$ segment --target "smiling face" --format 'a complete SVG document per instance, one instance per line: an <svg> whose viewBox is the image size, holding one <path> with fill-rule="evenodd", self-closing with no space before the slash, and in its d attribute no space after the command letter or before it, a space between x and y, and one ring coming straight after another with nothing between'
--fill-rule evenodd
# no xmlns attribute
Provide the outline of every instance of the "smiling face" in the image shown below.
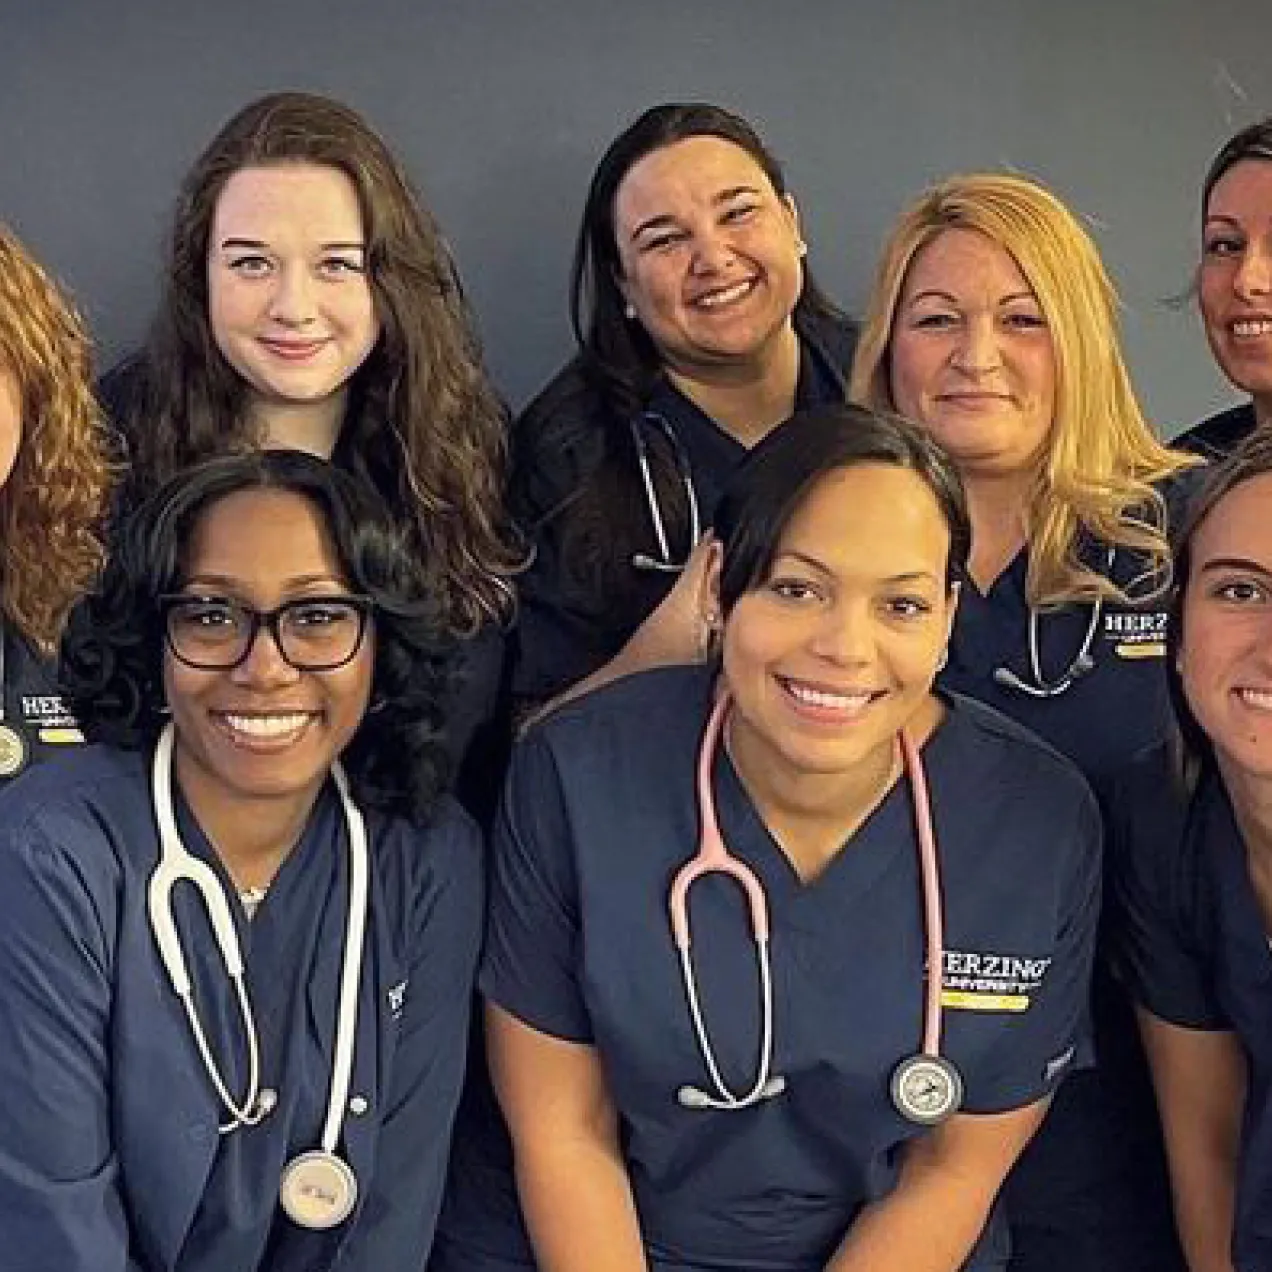
<svg viewBox="0 0 1272 1272"><path fill-rule="evenodd" d="M621 269L618 286L667 365L679 370L760 361L783 339L794 339L790 319L803 285L802 248L793 200L779 196L761 168L744 149L717 136L694 136L654 151L633 164L618 187L613 207L613 226Z"/></svg>
<svg viewBox="0 0 1272 1272"><path fill-rule="evenodd" d="M955 598L946 581L951 535L938 503L924 481L909 470L875 463L835 471L820 479L787 524L767 578L739 599L724 623L723 673L736 702L730 724L730 748L742 775L763 774L766 785L813 776L854 781L859 772L890 767L897 733L931 707L931 686L950 633Z"/></svg>
<svg viewBox="0 0 1272 1272"><path fill-rule="evenodd" d="M201 820L216 821L214 810L236 802L265 799L289 801L301 810L312 803L331 765L348 744L363 718L371 691L374 661L374 632L369 630L353 660L329 672L300 672L283 659L270 633L260 630L244 662L228 671L195 670L164 650L163 674L166 696L176 730L175 765L180 786ZM226 497L207 509L197 521L184 561L181 593L226 598L265 612L295 598L349 594L349 589L317 509L301 495L280 490L246 490Z"/></svg>
<svg viewBox="0 0 1272 1272"><path fill-rule="evenodd" d="M207 268L210 324L218 347L261 405L327 405L343 403L348 384L374 347L380 332L367 275L366 237L356 191L350 178L336 168L301 162L241 169L229 178L216 204L208 249Z"/></svg>
<svg viewBox="0 0 1272 1272"><path fill-rule="evenodd" d="M1208 199L1203 227L1202 258L1197 281L1201 314L1209 345L1224 374L1238 387L1253 395L1262 419L1272 414L1272 162L1255 159L1237 163L1217 181Z"/></svg>
<svg viewBox="0 0 1272 1272"><path fill-rule="evenodd" d="M1199 725L1209 736L1224 775L1272 780L1272 517L1272 473L1245 480L1219 501L1194 534L1177 663L1187 701Z"/></svg>
<svg viewBox="0 0 1272 1272"><path fill-rule="evenodd" d="M892 400L897 411L923 426L947 451L965 475L1022 475L1033 472L1045 447L1055 412L1056 375L1053 345L1039 301L1010 254L977 230L952 229L943 231L916 254L907 272L891 328L889 365Z"/></svg>

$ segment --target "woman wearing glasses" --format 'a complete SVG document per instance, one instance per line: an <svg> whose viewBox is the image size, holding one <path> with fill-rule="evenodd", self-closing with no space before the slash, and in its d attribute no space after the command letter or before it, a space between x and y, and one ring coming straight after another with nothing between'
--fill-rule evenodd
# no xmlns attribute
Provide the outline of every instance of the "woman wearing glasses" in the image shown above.
<svg viewBox="0 0 1272 1272"><path fill-rule="evenodd" d="M410 550L367 491L322 461L295 452L275 451L215 460L164 486L127 522L102 582L67 633L67 682L95 745L5 791L0 816L0 1024L7 1042L0 1055L0 1211L8 1256L23 1269L167 1270L416 1267L430 1246L463 1062L482 895L477 834L442 787L440 621Z"/></svg>

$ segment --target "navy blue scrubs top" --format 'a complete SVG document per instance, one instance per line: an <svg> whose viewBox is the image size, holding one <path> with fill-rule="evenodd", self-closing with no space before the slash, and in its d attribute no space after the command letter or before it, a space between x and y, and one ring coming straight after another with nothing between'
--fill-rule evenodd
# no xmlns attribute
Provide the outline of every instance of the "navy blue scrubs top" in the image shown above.
<svg viewBox="0 0 1272 1272"><path fill-rule="evenodd" d="M1095 978L1095 1033L1099 1068L1081 1075L1060 1092L1042 1128L1011 1173L1005 1195L1016 1244L1030 1272L1170 1272L1183 1266L1176 1242L1156 1109L1130 1007L1100 961ZM1133 605L1104 601L1089 644L1093 668L1058 695L1042 699L1001 683L994 674L1004 666L1032 685L1026 579L1029 552L1024 548L984 596L970 583L962 589L947 666L940 678L941 686L985 701L1039 735L1077 765L1098 789L1136 753L1163 740L1173 720L1164 670L1168 596ZM1039 654L1042 673L1053 684L1082 650L1093 611L1088 604L1038 615ZM1083 559L1124 587L1132 585L1145 566L1137 554L1119 550L1108 567L1107 550L1088 544ZM1172 525L1180 520L1201 473L1192 469L1174 478L1163 491Z"/></svg>
<svg viewBox="0 0 1272 1272"><path fill-rule="evenodd" d="M1115 962L1134 999L1159 1018L1189 1029L1236 1031L1249 1061L1249 1083L1239 1164L1233 1259L1237 1272L1264 1272L1272 1266L1272 949L1250 879L1245 849L1226 790L1214 769L1204 772L1191 800L1180 789L1164 746L1141 757L1119 777L1109 802L1109 849L1116 887Z"/></svg>
<svg viewBox="0 0 1272 1272"><path fill-rule="evenodd" d="M16 731L23 741L26 757L23 769L80 747L85 742L78 723L58 687L51 662L38 656L27 643L6 625L2 636L4 643L3 725ZM8 776L0 774L0 789L21 774L22 769Z"/></svg>
<svg viewBox="0 0 1272 1272"><path fill-rule="evenodd" d="M889 1192L897 1178L898 1148L921 1131L893 1110L888 1079L897 1061L919 1049L925 989L921 883L909 785L901 781L817 880L803 884L763 825L723 750L716 758L714 783L721 829L733 853L757 870L770 899L775 1010L774 1071L787 1079L784 1095L742 1112L690 1111L675 1099L682 1083L708 1084L694 1035L667 918L667 891L676 870L697 848L696 757L714 680L706 668L677 668L631 677L566 708L529 733L517 749L495 837L491 902L480 989L494 1002L541 1032L597 1046L621 1120L625 1156L653 1268L820 1270L866 1203ZM1085 1013L1098 901L1098 817L1088 789L1071 766L1004 719L969 701L952 699L946 719L924 750L941 858L945 912L943 1052L958 1065L966 1083L965 1112L988 1113L1025 1106L1051 1092L1065 1073L1086 1062ZM721 1070L735 1091L751 1085L760 1029L755 950L736 888L718 877L695 885L692 895L693 949L700 993ZM469 1246L442 1265L475 1269L507 1265L480 1253L499 1241L488 1226L472 1229ZM991 1231L971 1267L1001 1267L1003 1234Z"/></svg>
<svg viewBox="0 0 1272 1272"><path fill-rule="evenodd" d="M350 1104L338 1146L359 1180L358 1206L350 1220L325 1234L298 1229L277 1207L280 1173L293 1154L318 1147L326 1113L347 908L348 853L343 810L329 782L303 834L249 923L210 845L180 801L176 813L187 849L221 874L241 942L260 1040L263 1085L278 1092L278 1107L257 1126L218 1136L224 1114L157 951L147 915L147 882L160 854L149 793L150 761L140 754L90 747L33 771L0 794L0 1179L0 1264L32 1272L297 1272L319 1268L404 1269L423 1266L433 1234L459 1089L482 916L483 884L478 835L456 804L445 802L428 830L368 814L372 868ZM246 1049L237 1003L206 919L192 888L177 888L173 904L204 1028L232 1092L246 1089Z"/></svg>
<svg viewBox="0 0 1272 1272"><path fill-rule="evenodd" d="M610 418L597 396L565 371L559 392L550 387L517 423L518 442L509 498L536 550L530 568L517 579L520 607L512 654L511 692L515 702L538 705L607 663L674 586L677 573L632 570L640 598L639 613L617 613L612 597L597 596L592 587L582 588L573 580L573 563L565 557L560 520L580 483L589 480L578 456L536 448L525 430L543 431L558 412L581 428L600 431L626 424ZM665 379L659 379L645 410L662 418L674 432L685 451L704 530L709 526L725 486L747 449ZM855 339L855 328L850 324L797 323L801 340L801 358L795 409L805 409L845 401L847 372ZM661 560L655 529L644 513L641 543L611 545L614 552L641 552ZM644 509L639 473L633 458L630 479L632 495ZM688 545L671 545L682 562ZM656 445L654 426L646 425L651 447Z"/></svg>

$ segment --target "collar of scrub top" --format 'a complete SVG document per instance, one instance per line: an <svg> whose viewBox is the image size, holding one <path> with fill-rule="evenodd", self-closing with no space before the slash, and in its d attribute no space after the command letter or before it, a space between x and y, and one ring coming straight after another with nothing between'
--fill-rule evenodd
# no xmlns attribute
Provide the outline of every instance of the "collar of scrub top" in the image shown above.
<svg viewBox="0 0 1272 1272"><path fill-rule="evenodd" d="M727 691L719 694L704 731L697 764L697 788L700 822L699 852L679 869L670 888L669 911L673 936L679 955L686 997L700 1052L715 1094L687 1083L677 1090L677 1102L689 1109L740 1110L782 1094L786 1087L785 1077L771 1073L773 1041L773 997L769 956L770 927L766 894L758 876L746 863L730 854L719 828L711 779L713 762L731 703ZM724 874L736 881L746 895L759 970L762 1012L760 1045L755 1078L749 1091L739 1096L726 1085L708 1036L698 996L692 961L688 893L693 883L712 873ZM927 967L922 1048L919 1054L903 1059L893 1075L893 1098L903 1115L916 1122L931 1123L947 1117L961 1099L961 1081L952 1065L940 1055L943 922L938 856L924 767L914 743L903 730L897 737L912 795L922 882ZM917 1081L938 1086L946 1093L937 1116L927 1116L911 1107L905 1087Z"/></svg>
<svg viewBox="0 0 1272 1272"><path fill-rule="evenodd" d="M630 559L632 567L643 572L680 573L685 569L689 555L702 537L703 527L700 507L688 453L675 428L663 413L653 410L645 410L629 418L628 425L636 456L646 508L657 544L657 555L641 552L634 553ZM685 493L689 524L688 551L679 559L673 552L651 468L646 433L651 428L660 432L669 445L677 478ZM815 358L843 395L847 397L847 384L832 359L812 341L801 337L801 382L805 374L804 357ZM801 406L797 389L797 410Z"/></svg>
<svg viewBox="0 0 1272 1272"><path fill-rule="evenodd" d="M1098 597L1092 602L1089 618L1081 644L1075 655L1058 677L1052 680L1044 676L1041 664L1040 643L1041 612L1033 605L1029 606L1028 637L1029 671L1032 681L1021 676L1005 664L994 669L993 678L1000 685L1038 699L1057 697L1068 691L1075 681L1094 670L1095 662L1092 651L1103 608L1103 598ZM1111 546L1106 550L1104 563L1105 577L1111 580L1117 550Z"/></svg>
<svg viewBox="0 0 1272 1272"><path fill-rule="evenodd" d="M171 786L174 727L170 722L159 735L152 766L152 796L160 843L160 857L148 884L148 911L153 934L168 977L183 1006L205 1070L231 1120L217 1128L222 1135L259 1123L276 1106L277 1096L260 1088L259 1035L245 981L244 966L233 918L221 882L209 865L187 852L176 824ZM335 1154L351 1084L358 995L368 902L368 845L364 819L352 798L343 769L337 762L330 768L346 818L350 866L349 905L337 1007L335 1044L327 1111L319 1149L298 1155L285 1168L281 1193L284 1209L300 1226L326 1228L343 1221L357 1196L353 1171ZM209 1043L194 1002L189 974L170 899L178 882L190 882L199 893L239 1005L248 1059L247 1087L241 1099L232 1095Z"/></svg>

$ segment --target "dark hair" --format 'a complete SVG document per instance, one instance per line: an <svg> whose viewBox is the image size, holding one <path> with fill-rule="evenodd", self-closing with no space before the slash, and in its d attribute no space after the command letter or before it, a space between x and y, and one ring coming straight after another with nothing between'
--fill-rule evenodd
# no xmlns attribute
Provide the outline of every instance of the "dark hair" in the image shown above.
<svg viewBox="0 0 1272 1272"><path fill-rule="evenodd" d="M473 326L441 231L386 144L354 110L335 100L307 93L282 92L249 103L224 125L194 164L182 184L171 231L161 299L146 346L130 371L138 384L125 394L123 427L128 437L138 485L144 490L201 458L258 444L244 405L249 389L218 348L208 313L207 254L216 205L230 177L247 167L306 162L335 169L349 178L356 191L366 238L367 277L381 331L378 343L350 384L350 407L333 458L371 483L415 540L450 630L469 633L486 620L507 616L513 599L507 579L521 563L503 516L507 416L485 375Z"/></svg>
<svg viewBox="0 0 1272 1272"><path fill-rule="evenodd" d="M1226 173L1238 163L1248 160L1258 160L1272 162L1272 116L1244 127L1225 142L1213 159L1203 180L1201 205L1204 219L1213 189Z"/></svg>
<svg viewBox="0 0 1272 1272"><path fill-rule="evenodd" d="M918 427L897 416L855 405L842 405L798 413L761 440L737 470L716 513L715 528L723 553L719 598L726 615L741 597L767 579L786 528L817 482L834 471L866 465L897 467L913 472L931 492L949 529L950 545L945 574L950 585L965 578L971 545L971 527L964 489L955 466L940 447Z"/></svg>
<svg viewBox="0 0 1272 1272"><path fill-rule="evenodd" d="M447 689L450 643L442 634L441 617L405 538L364 483L314 456L295 451L266 450L212 459L168 481L125 520L98 587L73 612L63 646L62 682L90 739L130 750L151 744L164 722L162 676L164 642L159 597L180 589L188 547L201 516L222 499L245 490L277 490L295 493L310 502L320 515L350 588L373 601L375 654L372 703L343 757L356 796L368 806L424 821L448 777L441 703ZM285 543L262 550L286 552Z"/></svg>
<svg viewBox="0 0 1272 1272"><path fill-rule="evenodd" d="M1177 773L1185 789L1193 790L1203 770L1214 765L1213 743L1195 717L1189 704L1177 664L1183 637L1183 618L1193 560L1193 547L1198 531L1222 501L1238 487L1253 479L1272 474L1272 438L1257 430L1221 462L1208 470L1201 485L1189 503L1186 515L1173 536L1174 572L1175 585L1168 619L1166 673L1177 729L1175 744Z"/></svg>
<svg viewBox="0 0 1272 1272"><path fill-rule="evenodd" d="M614 227L614 206L619 187L632 167L653 152L694 137L708 136L723 139L744 151L758 165L779 197L788 193L782 166L746 119L709 103L665 103L647 110L612 142L596 166L585 200L570 276L570 319L579 348L579 366L621 423L643 407L662 362L654 345L640 324L628 320L616 278L622 273ZM796 308L816 309L834 317L839 315L805 270L804 286Z"/></svg>
<svg viewBox="0 0 1272 1272"><path fill-rule="evenodd" d="M641 325L628 319L616 276L621 272L614 223L614 200L632 166L653 152L695 137L717 137L738 147L757 164L779 197L789 193L781 165L746 119L707 102L664 103L647 110L615 138L596 165L586 196L570 276L570 319L579 349L574 359L526 409L519 422L512 494L513 506L533 533L540 521L554 521L572 607L588 614L603 611L607 627L632 630L660 598L659 580L631 569L630 554L640 548L649 525L629 423L645 409L663 370L659 353ZM646 430L651 478L671 541L689 550L690 519L684 484L671 449L656 430ZM800 335L851 329L851 324L818 287L805 262L802 288L792 316ZM569 491L546 508L521 488L541 469L559 470L564 455L572 461Z"/></svg>

